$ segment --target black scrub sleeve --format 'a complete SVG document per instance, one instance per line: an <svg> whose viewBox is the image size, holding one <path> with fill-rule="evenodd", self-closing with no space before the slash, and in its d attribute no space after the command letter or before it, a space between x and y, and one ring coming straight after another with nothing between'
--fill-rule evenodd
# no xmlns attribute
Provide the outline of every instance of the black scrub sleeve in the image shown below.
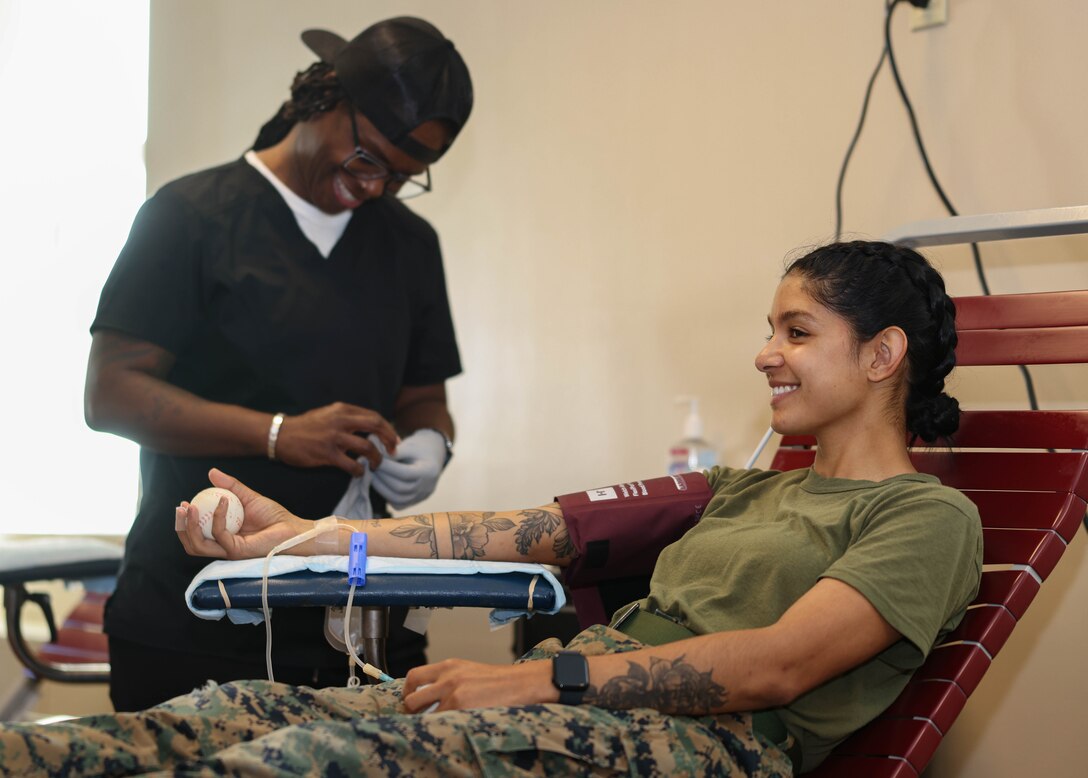
<svg viewBox="0 0 1088 778"><path fill-rule="evenodd" d="M143 205L136 216L128 238L111 271L101 293L98 309L91 327L92 334L102 329L110 329L157 345L177 355L199 327L208 303L208 292L203 288L197 222L189 206L166 192L160 191Z"/></svg>

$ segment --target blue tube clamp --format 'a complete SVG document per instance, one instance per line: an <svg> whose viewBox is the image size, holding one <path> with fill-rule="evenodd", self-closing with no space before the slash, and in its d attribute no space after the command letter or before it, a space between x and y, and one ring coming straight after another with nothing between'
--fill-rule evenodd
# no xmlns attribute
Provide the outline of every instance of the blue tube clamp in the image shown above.
<svg viewBox="0 0 1088 778"><path fill-rule="evenodd" d="M366 532L353 532L350 541L348 565L348 582L357 586L365 586L366 578L367 536Z"/></svg>

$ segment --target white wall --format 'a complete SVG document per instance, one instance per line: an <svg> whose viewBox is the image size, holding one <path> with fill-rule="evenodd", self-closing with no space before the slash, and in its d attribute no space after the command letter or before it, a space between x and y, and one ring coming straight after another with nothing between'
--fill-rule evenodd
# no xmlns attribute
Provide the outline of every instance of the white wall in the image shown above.
<svg viewBox="0 0 1088 778"><path fill-rule="evenodd" d="M133 214L144 198L146 181L142 153L146 136L149 4L131 0L98 8L81 0L0 0L0 156L0 408L2 412L0 456L1 533L123 533L128 528L137 494L137 447L131 441L95 433L83 424L82 385L91 337L87 330L96 310L100 289L127 234ZM80 496L78 512L70 502L43 503L43 496L59 492Z"/></svg>
<svg viewBox="0 0 1088 778"><path fill-rule="evenodd" d="M832 235L835 175L857 119L865 83L882 47L882 2L651 2L647 0L398 2L156 0L152 5L149 186L239 155L286 95L291 75L312 61L297 34L307 26L327 26L349 37L379 18L408 12L428 18L456 41L474 75L476 110L457 144L435 170L435 192L417 202L440 231L466 373L449 384L459 435L456 456L428 508L504 508L546 501L557 493L661 472L665 448L680 431L683 411L672 402L680 392L700 395L710 437L728 464L741 464L767 425L767 389L750 364L766 330L765 313L786 252ZM948 26L911 34L905 7L897 12L894 43L940 181L963 214L1088 203L1085 89L1088 6L1078 0L951 0ZM1081 762L1078 738L1088 678L1074 652L1088 636L1081 605L1088 588L1081 537L1022 630L1015 636L945 745L932 775L1068 775ZM846 230L877 237L901 223L944 215L922 170L889 75L884 71L846 186ZM1088 239L1062 239L983 248L995 292L1088 287ZM936 252L954 294L978 293L968 254L960 249ZM1041 371L1037 386L1044 403L1067 404L1083 397L1082 383L1062 372ZM1013 375L1004 386L963 383L965 402L1020 401L1022 390Z"/></svg>

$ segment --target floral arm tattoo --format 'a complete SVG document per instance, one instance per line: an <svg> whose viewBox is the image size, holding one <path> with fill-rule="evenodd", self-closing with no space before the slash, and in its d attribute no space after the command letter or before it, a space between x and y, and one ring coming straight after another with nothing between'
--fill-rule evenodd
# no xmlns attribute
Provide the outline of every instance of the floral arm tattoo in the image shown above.
<svg viewBox="0 0 1088 778"><path fill-rule="evenodd" d="M479 514L449 514L450 531L453 549L452 558L469 560L484 557L486 553L485 547L488 543L492 532L501 532L510 530L515 526L513 521L497 516L492 511Z"/></svg>
<svg viewBox="0 0 1088 778"><path fill-rule="evenodd" d="M574 547L565 526L560 527L562 523L562 515L545 508L537 508L519 511L519 515L523 518L515 533L516 547L519 553L528 556L532 545L540 541L545 534L552 537L553 552L558 559L575 557Z"/></svg>
<svg viewBox="0 0 1088 778"><path fill-rule="evenodd" d="M674 659L650 658L649 669L629 660L627 673L610 679L600 686L590 685L583 701L604 708L621 709L644 707L666 712L699 715L720 710L728 698L727 689L712 680L711 671L701 672L685 661L685 656Z"/></svg>
<svg viewBox="0 0 1088 778"><path fill-rule="evenodd" d="M392 536L400 538L414 538L416 544L429 544L431 558L438 558L437 541L435 536L433 514L412 516L412 522L404 526L399 526L389 532Z"/></svg>

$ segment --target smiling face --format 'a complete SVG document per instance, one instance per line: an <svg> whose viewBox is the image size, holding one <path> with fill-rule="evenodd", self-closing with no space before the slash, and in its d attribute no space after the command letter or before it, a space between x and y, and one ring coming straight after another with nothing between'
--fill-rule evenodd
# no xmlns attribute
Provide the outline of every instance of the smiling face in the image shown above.
<svg viewBox="0 0 1088 778"><path fill-rule="evenodd" d="M342 163L355 152L355 148L348 105L343 104L337 108L317 116L296 126L288 160L281 178L294 192L326 213L333 214L356 208L365 202L384 195L386 179L360 180L343 169ZM394 172L412 176L423 174L428 167L391 144L361 113L355 112L355 117L361 146L366 153ZM443 148L448 132L440 122L432 121L419 126L410 134L416 141L432 149Z"/></svg>
<svg viewBox="0 0 1088 778"><path fill-rule="evenodd" d="M867 350L859 345L852 329L844 319L811 298L804 289L803 279L791 273L781 281L775 294L769 318L771 333L766 344L756 357L755 366L766 375L771 389L772 427L777 433L825 436L835 429L852 430L865 423L867 405L871 400L869 375L865 367Z"/></svg>

